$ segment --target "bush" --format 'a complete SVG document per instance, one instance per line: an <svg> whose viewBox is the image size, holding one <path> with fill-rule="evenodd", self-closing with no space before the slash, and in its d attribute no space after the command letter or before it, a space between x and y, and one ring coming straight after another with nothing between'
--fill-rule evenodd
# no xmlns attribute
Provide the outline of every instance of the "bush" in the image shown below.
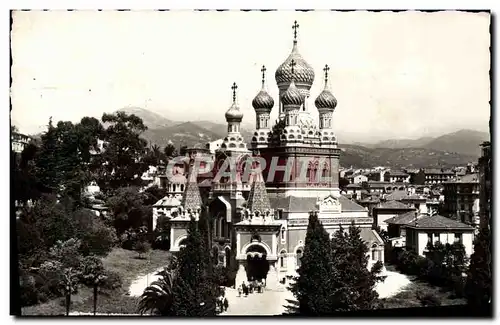
<svg viewBox="0 0 500 325"><path fill-rule="evenodd" d="M151 249L151 245L148 242L144 241L137 241L133 249L139 253L139 258L143 258L143 254L144 254L148 253Z"/></svg>
<svg viewBox="0 0 500 325"><path fill-rule="evenodd" d="M417 293L417 298L423 306L427 307L427 306L431 307L432 306L440 306L441 304L441 302L438 297L433 294L429 293L425 294L419 293Z"/></svg>
<svg viewBox="0 0 500 325"><path fill-rule="evenodd" d="M113 290L121 287L123 283L123 281L119 273L112 271L105 271L106 277L101 286L101 288L109 290Z"/></svg>

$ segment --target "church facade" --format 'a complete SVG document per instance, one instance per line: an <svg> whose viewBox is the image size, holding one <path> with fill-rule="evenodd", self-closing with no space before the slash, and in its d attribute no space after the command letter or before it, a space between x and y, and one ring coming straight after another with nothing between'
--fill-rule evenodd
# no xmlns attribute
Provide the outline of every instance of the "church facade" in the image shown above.
<svg viewBox="0 0 500 325"><path fill-rule="evenodd" d="M384 261L384 244L377 232L372 230L373 220L368 214L368 210L340 194L339 185L339 163L340 151L332 124L333 114L337 106L337 101L330 89L328 81L329 66L324 67L324 90L312 101L310 91L315 79L315 71L299 53L297 38L298 25L295 21L293 42L291 53L275 72L275 79L280 92L276 102L266 90L265 74L266 68L262 67L262 87L252 102L255 113L255 129L250 145L246 144L240 132L240 126L243 116L236 99L237 85L233 84L233 103L225 115L227 123L227 135L215 153L213 175L218 175L212 179L206 202L202 200L195 175L188 180L182 200L171 219L171 251L179 250L186 235L187 223L191 217L197 218L202 205L206 206L213 222L213 250L220 263L237 267L236 285L245 281L265 278L267 287L281 286L289 275L295 275L303 252L310 213L316 213L327 231L332 235L342 225L345 229L354 221L361 230L361 235L369 247L369 267L377 261ZM278 111L278 120L271 124L270 117L273 108ZM313 109L318 109L319 119L315 119L310 115ZM228 167L231 172L225 174Z"/></svg>

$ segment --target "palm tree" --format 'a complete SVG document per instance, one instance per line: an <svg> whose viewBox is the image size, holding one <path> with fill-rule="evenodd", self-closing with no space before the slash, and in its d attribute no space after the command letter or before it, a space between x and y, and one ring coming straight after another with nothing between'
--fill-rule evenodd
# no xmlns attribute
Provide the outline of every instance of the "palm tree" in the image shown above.
<svg viewBox="0 0 500 325"><path fill-rule="evenodd" d="M145 289L144 293L141 296L138 309L141 314L150 311L152 314L163 315L161 316L170 315L173 301L173 294L172 290L176 272L173 268L165 269L156 274L160 276L160 278Z"/></svg>

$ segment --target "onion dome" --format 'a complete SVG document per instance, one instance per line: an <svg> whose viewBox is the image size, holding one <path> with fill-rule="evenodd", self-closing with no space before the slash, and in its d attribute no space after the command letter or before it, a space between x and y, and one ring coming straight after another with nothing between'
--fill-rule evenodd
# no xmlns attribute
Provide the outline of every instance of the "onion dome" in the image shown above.
<svg viewBox="0 0 500 325"><path fill-rule="evenodd" d="M284 106L299 106L303 104L303 96L297 87L296 87L294 79L294 68L296 64L294 60L291 60L290 64L291 74L291 82L288 88L281 96L281 102L282 102Z"/></svg>
<svg viewBox="0 0 500 325"><path fill-rule="evenodd" d="M252 102L252 105L256 111L265 111L269 112L271 111L273 106L274 106L274 102L273 98L269 95L265 89L265 73L266 69L264 65L261 70L262 74L262 88L258 94L255 97Z"/></svg>
<svg viewBox="0 0 500 325"><path fill-rule="evenodd" d="M231 121L237 122L241 122L242 118L243 118L243 114L240 110L240 109L236 103L236 91L237 87L236 83L233 83L232 87L231 87L233 91L233 102L230 108L226 111L225 116L227 122L233 122Z"/></svg>
<svg viewBox="0 0 500 325"><path fill-rule="evenodd" d="M313 68L305 61L298 51L297 46L297 42L296 38L298 25L296 21L293 26L294 30L294 38L292 52L288 57L278 68L275 73L275 79L279 87L288 85L291 81L292 77L292 72L290 67L290 63L292 60L296 62L294 78L295 82L298 87L303 88L310 90L314 81L315 75Z"/></svg>
<svg viewBox="0 0 500 325"><path fill-rule="evenodd" d="M328 72L330 68L326 64L324 69L325 73L325 87L324 89L315 100L315 105L318 109L320 111L332 111L336 108L337 104L337 100L328 88Z"/></svg>
<svg viewBox="0 0 500 325"><path fill-rule="evenodd" d="M294 105L298 106L302 105L303 101L303 96L295 85L293 78L290 84L290 85L286 91L282 94L281 99L282 102L284 106Z"/></svg>

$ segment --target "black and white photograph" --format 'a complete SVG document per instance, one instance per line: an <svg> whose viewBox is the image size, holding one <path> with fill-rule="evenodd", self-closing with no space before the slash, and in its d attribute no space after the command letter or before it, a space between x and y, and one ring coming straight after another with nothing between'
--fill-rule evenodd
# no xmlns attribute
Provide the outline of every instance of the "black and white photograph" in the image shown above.
<svg viewBox="0 0 500 325"><path fill-rule="evenodd" d="M47 10L11 10L10 41L10 311L13 316L107 317L118 316L185 318L248 316L305 317L493 317L492 250L492 39L493 13L487 10L380 10Z"/></svg>

